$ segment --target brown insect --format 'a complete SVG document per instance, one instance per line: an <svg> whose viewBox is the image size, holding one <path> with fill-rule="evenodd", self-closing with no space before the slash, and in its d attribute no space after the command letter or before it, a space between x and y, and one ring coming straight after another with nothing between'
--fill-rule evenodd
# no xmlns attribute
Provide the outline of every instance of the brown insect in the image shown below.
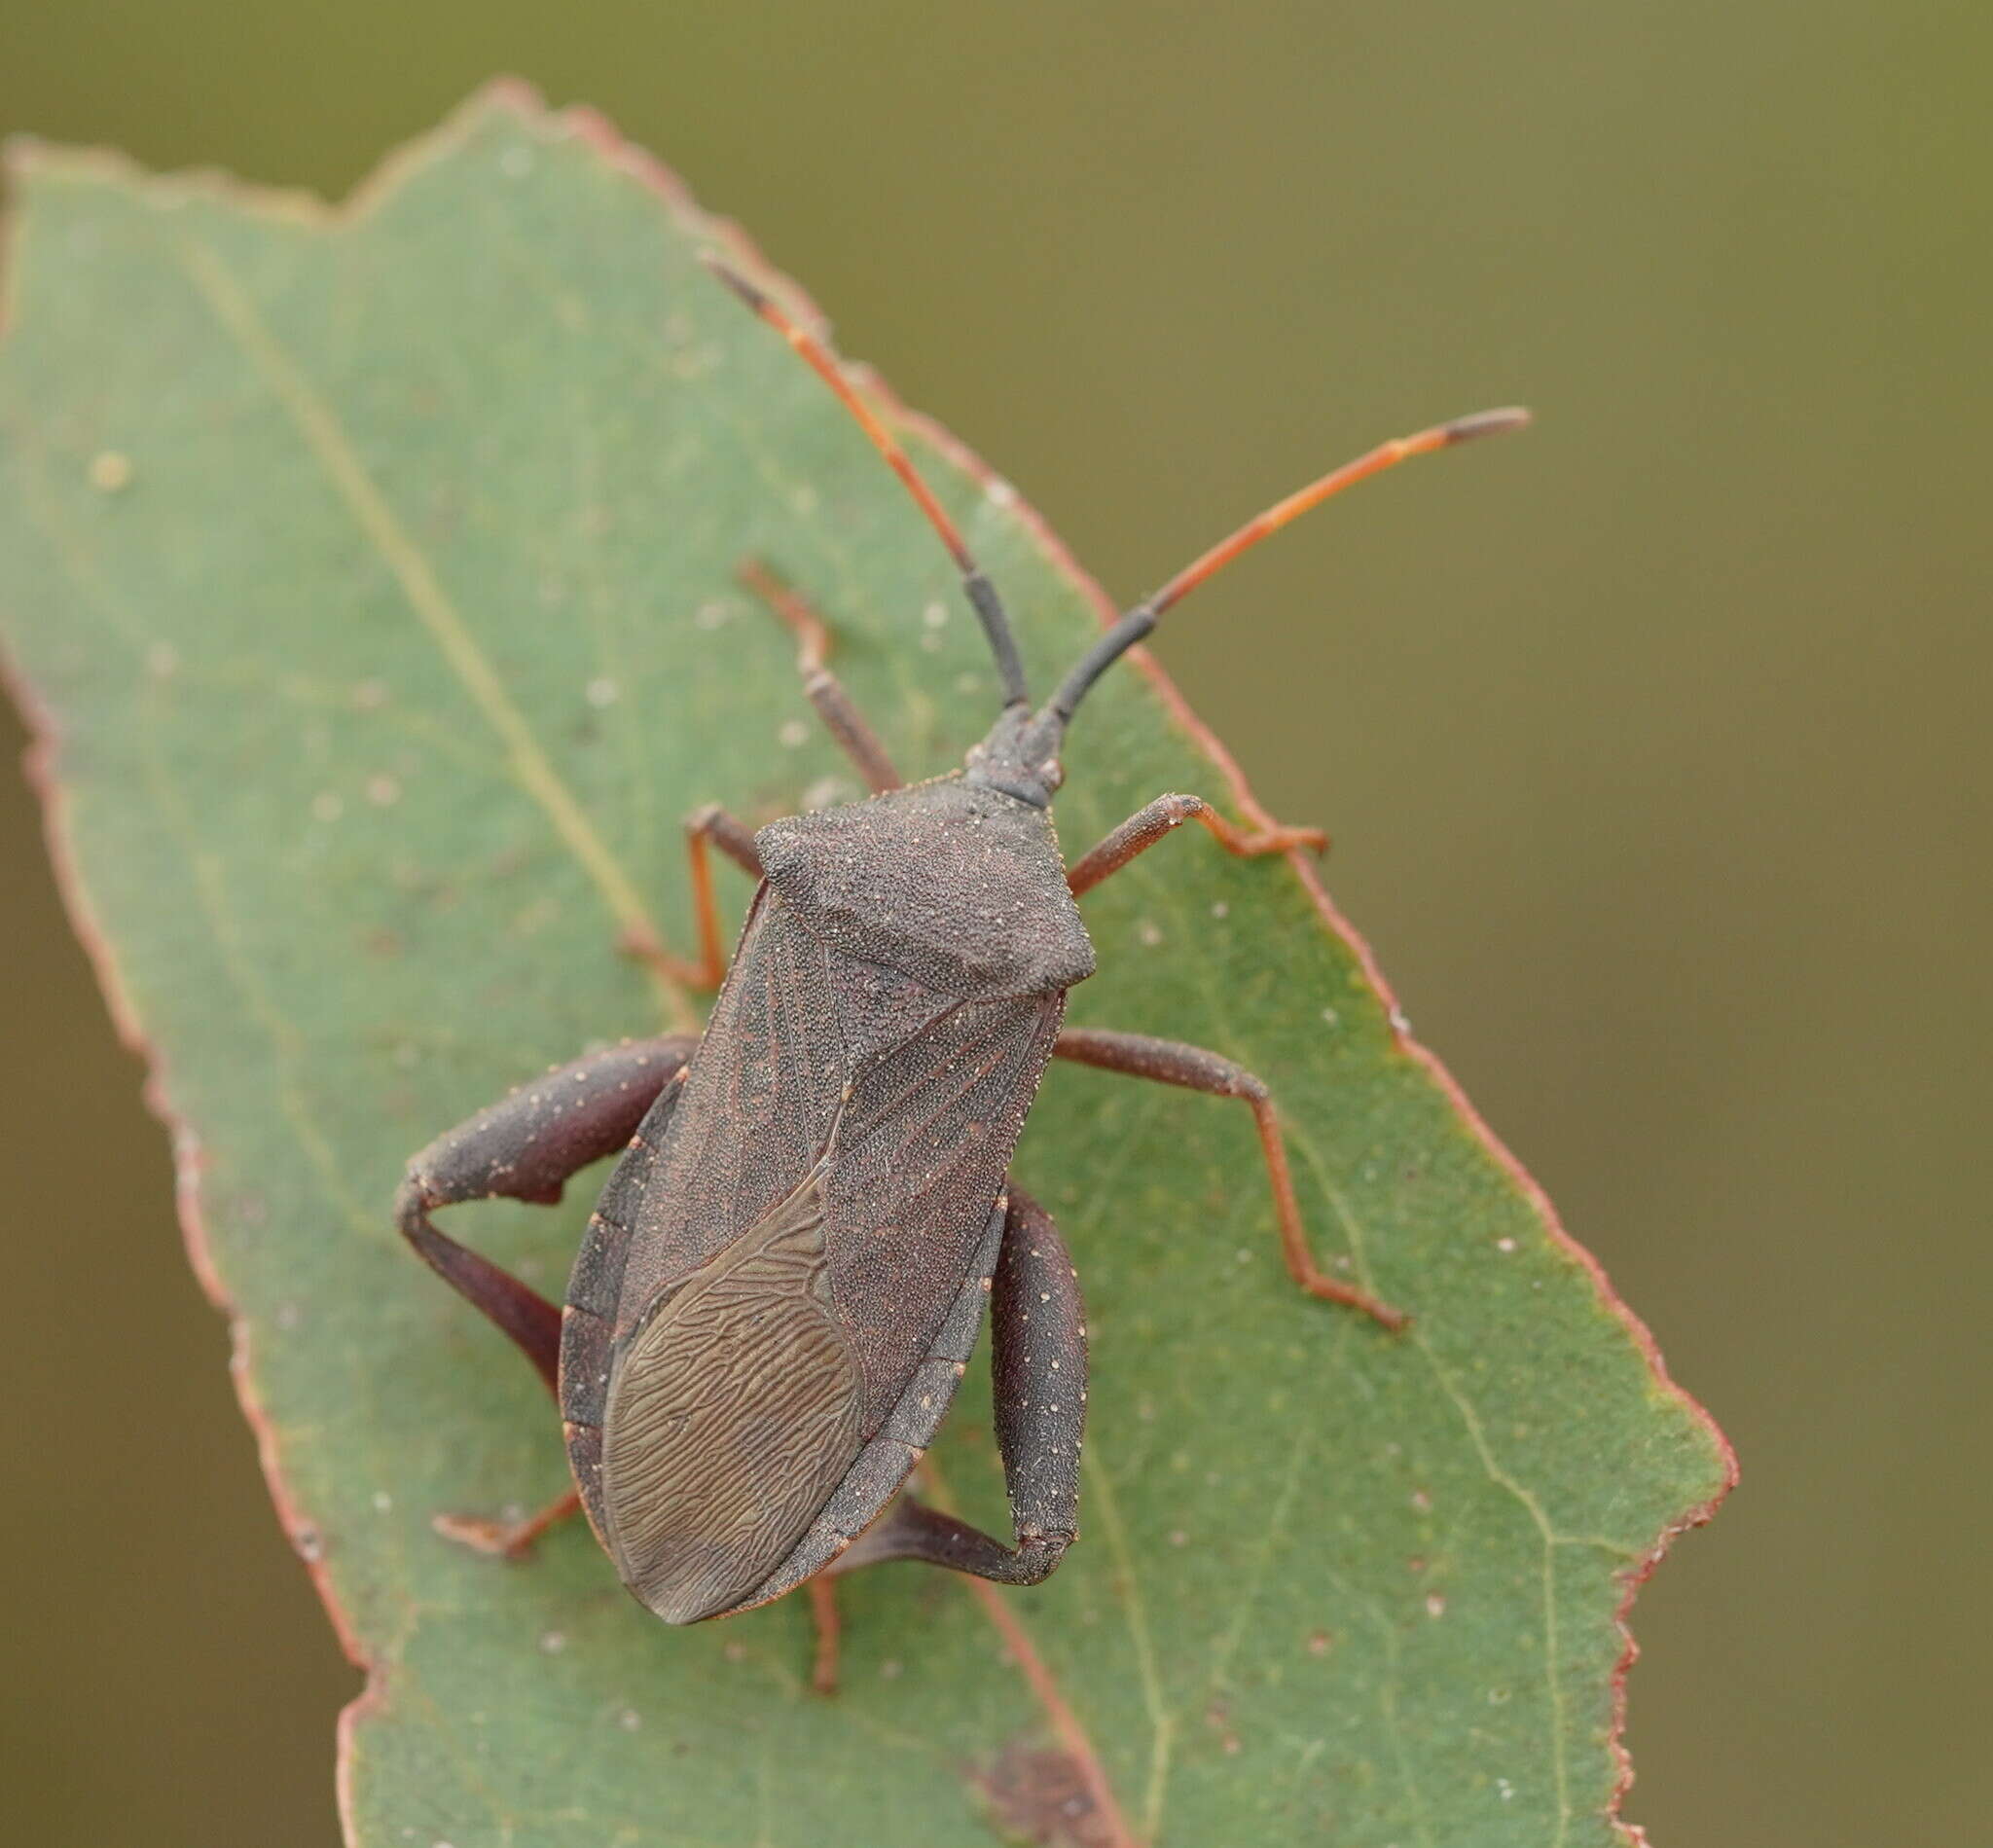
<svg viewBox="0 0 1993 1848"><path fill-rule="evenodd" d="M1355 482L1411 456L1525 423L1520 410L1486 412L1384 445L1291 495L1210 550L1106 631L1035 708L1000 599L911 463L817 342L742 277L716 272L823 377L903 481L953 556L996 659L1005 705L959 773L908 787L824 661L825 629L804 603L757 564L743 575L801 635L806 694L875 793L866 801L779 820L755 833L715 808L687 823L702 958L670 971L720 991L706 1033L628 1042L552 1070L435 1141L411 1162L395 1216L422 1258L521 1345L560 1401L576 1492L523 1524L453 1522L449 1531L492 1550L516 1552L578 1503L632 1593L671 1624L735 1613L858 1565L908 1557L1020 1585L1049 1575L1075 1536L1086 1373L1085 1331L1075 1271L1052 1218L1007 1178L1011 1157L1048 1059L1059 1057L1246 1102L1258 1124L1286 1266L1299 1287L1398 1328L1404 1317L1320 1270L1311 1254L1267 1086L1216 1052L1131 1033L1061 1028L1067 992L1096 965L1075 899L1186 820L1199 819L1229 852L1247 856L1323 843L1312 829L1237 830L1196 796L1160 795L1068 869L1050 820L1064 733L1090 688L1178 599L1257 540ZM621 1151L588 1226L562 1309L434 1227L433 1209L483 1196L554 1203L572 1175ZM1017 1539L1007 1545L901 1490L950 1405L989 1305L994 1333L996 1425ZM731 969L725 965L707 860L711 845L758 881Z"/></svg>

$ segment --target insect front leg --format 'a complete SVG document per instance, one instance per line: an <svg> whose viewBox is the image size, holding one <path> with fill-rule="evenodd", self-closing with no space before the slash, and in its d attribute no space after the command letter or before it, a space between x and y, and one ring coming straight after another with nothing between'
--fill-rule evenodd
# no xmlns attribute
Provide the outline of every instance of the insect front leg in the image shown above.
<svg viewBox="0 0 1993 1848"><path fill-rule="evenodd" d="M1112 831L1069 869L1068 884L1075 897L1097 885L1188 820L1195 819L1205 826L1227 852L1243 858L1305 848L1320 853L1327 849L1327 836L1320 829L1274 824L1251 832L1238 828L1199 796L1174 793L1157 797Z"/></svg>
<svg viewBox="0 0 1993 1848"><path fill-rule="evenodd" d="M1016 1536L1014 1548L906 1493L828 1569L836 1574L890 1559L917 1559L1008 1584L1034 1584L1052 1573L1076 1535L1080 1454L1086 1402L1086 1330L1076 1272L1054 1221L1037 1203L1012 1185L1001 1250L992 1284L994 1418Z"/></svg>
<svg viewBox="0 0 1993 1848"><path fill-rule="evenodd" d="M697 1042L693 1035L674 1035L610 1047L553 1069L436 1140L412 1160L395 1204L396 1224L424 1261L510 1337L533 1364L551 1393L557 1389L562 1311L514 1275L438 1230L429 1215L438 1208L479 1198L506 1197L544 1205L558 1202L567 1179L584 1167L625 1145L665 1088L684 1068ZM440 1531L486 1550L515 1554L577 1504L571 1492L541 1513L514 1525L438 1517Z"/></svg>
<svg viewBox="0 0 1993 1848"><path fill-rule="evenodd" d="M752 829L717 805L707 805L687 817L684 826L693 890L695 922L702 952L697 960L676 957L647 932L627 931L617 945L626 954L663 972L670 980L708 991L717 989L725 976L727 964L707 845L715 846L758 883L763 872Z"/></svg>
<svg viewBox="0 0 1993 1848"><path fill-rule="evenodd" d="M905 786L885 746L827 665L830 629L810 603L756 559L743 562L736 574L740 583L766 604L795 634L798 643L797 669L803 677L804 690L828 731L876 794Z"/></svg>
<svg viewBox="0 0 1993 1848"><path fill-rule="evenodd" d="M1313 1296L1357 1308L1395 1332L1407 1324L1407 1315L1323 1271L1315 1262L1297 1202L1278 1119L1267 1085L1252 1072L1218 1054L1187 1044L1133 1033L1088 1029L1065 1029L1055 1042L1054 1056L1105 1069L1246 1102L1252 1112L1272 1188L1284 1259L1296 1285Z"/></svg>

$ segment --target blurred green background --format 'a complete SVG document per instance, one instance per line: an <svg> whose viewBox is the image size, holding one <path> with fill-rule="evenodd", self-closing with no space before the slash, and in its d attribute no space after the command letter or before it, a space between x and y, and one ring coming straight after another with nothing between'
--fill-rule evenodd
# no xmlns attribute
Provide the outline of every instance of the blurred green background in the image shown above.
<svg viewBox="0 0 1993 1848"><path fill-rule="evenodd" d="M1529 400L1542 420L1526 440L1404 472L1268 548L1175 620L1159 650L1282 816L1332 829L1331 888L1376 947L1416 1024L1547 1188L1742 1451L1746 1481L1712 1531L1685 1539L1639 1604L1629 1811L1666 1848L1982 1840L1993 1791L1980 1715L1986 1625L1987 1077L1989 523L1984 511L1993 15L1963 5L1409 5L526 7L508 0L319 9L75 0L0 16L0 126L338 194L499 68L604 109L813 289L841 338L1014 479L1107 585L1132 598L1259 503L1379 436L1482 404ZM20 1840L331 1844L331 1719L355 1685L271 1515L225 1374L226 1339L179 1254L166 1150L54 897L25 788L0 779L0 1122L12 1201L6 1446L10 1799Z"/></svg>

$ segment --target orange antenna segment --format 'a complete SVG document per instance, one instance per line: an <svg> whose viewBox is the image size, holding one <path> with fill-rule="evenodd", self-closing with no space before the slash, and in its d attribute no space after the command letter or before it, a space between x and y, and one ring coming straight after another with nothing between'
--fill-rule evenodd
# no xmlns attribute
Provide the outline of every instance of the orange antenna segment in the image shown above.
<svg viewBox="0 0 1993 1848"><path fill-rule="evenodd" d="M1285 498L1213 547L1106 630L1068 674L1044 708L1043 717L1062 730L1084 697L1109 666L1149 634L1164 611L1261 539L1350 486L1404 460L1475 438L1519 429L1530 421L1529 411L1514 407L1472 414L1381 445Z"/></svg>
<svg viewBox="0 0 1993 1848"><path fill-rule="evenodd" d="M1284 498L1200 556L1141 606L1156 617L1246 551L1297 517L1357 483L1413 457L1468 440L1521 428L1530 422L1530 413L1518 406L1472 414L1381 445Z"/></svg>
<svg viewBox="0 0 1993 1848"><path fill-rule="evenodd" d="M898 443L862 400L819 340L793 320L766 294L722 262L710 256L703 259L708 269L762 319L776 329L831 388L905 486L939 535L962 574L975 575L977 567L960 533L915 469Z"/></svg>

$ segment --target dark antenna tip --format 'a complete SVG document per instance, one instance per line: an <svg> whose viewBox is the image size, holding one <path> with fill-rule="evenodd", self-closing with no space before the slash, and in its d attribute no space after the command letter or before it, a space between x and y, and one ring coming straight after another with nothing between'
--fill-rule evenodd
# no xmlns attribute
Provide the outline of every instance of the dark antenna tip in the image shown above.
<svg viewBox="0 0 1993 1848"><path fill-rule="evenodd" d="M1447 446L1522 429L1533 423L1533 413L1525 407L1512 406L1475 413L1452 420L1441 427L1443 443Z"/></svg>

